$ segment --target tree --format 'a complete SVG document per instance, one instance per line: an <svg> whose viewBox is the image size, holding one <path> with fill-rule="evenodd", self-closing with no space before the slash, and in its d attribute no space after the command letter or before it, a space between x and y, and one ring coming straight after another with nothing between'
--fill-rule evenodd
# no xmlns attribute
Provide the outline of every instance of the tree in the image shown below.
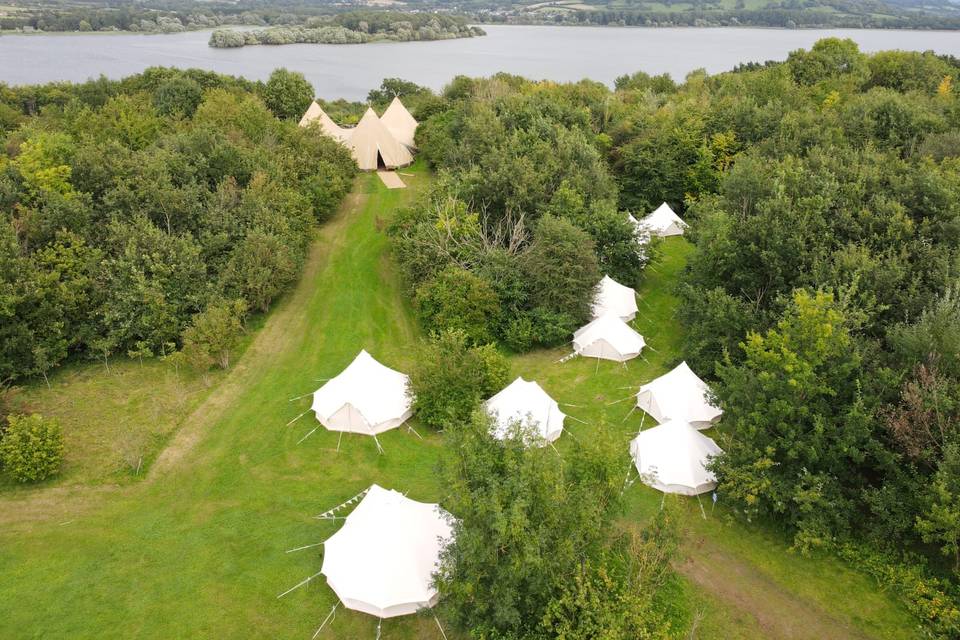
<svg viewBox="0 0 960 640"><path fill-rule="evenodd" d="M426 282L417 289L416 302L422 318L429 330L438 331L452 329L462 331L472 344L483 344L491 342L500 317L500 304L496 294L487 282L465 270L457 267L449 267L432 280Z"/></svg>
<svg viewBox="0 0 960 640"><path fill-rule="evenodd" d="M198 82L189 77L177 76L162 83L156 90L153 96L153 103L158 112L162 115L177 115L188 118L193 116L202 98L202 89Z"/></svg>
<svg viewBox="0 0 960 640"><path fill-rule="evenodd" d="M939 544L943 554L953 559L953 570L960 573L960 446L955 442L948 445L929 489L929 501L926 511L917 516L916 524L924 542Z"/></svg>
<svg viewBox="0 0 960 640"><path fill-rule="evenodd" d="M776 328L763 335L751 332L740 346L744 352L743 364L734 364L729 357L718 368L720 384L715 388L730 435L723 454L712 461L724 497L750 516L775 517L793 528L800 548L827 544L833 536L848 529L855 510L853 505L866 484L865 469L873 463L872 425L862 400L859 381L861 355L850 332L849 319L831 294L799 290Z"/></svg>
<svg viewBox="0 0 960 640"><path fill-rule="evenodd" d="M602 424L591 434L591 438L565 453L562 462L550 447L527 447L523 427L518 423L503 441L490 434L490 418L477 411L471 421L449 428L446 439L448 453L441 474L450 496L444 504L456 517L453 542L445 548L436 582L443 596L442 607L457 626L481 638L527 638L552 637L543 626L565 629L571 604L570 581L589 563L590 569L608 569L603 555L611 534L611 518L619 512L623 472L616 438Z"/></svg>
<svg viewBox="0 0 960 640"><path fill-rule="evenodd" d="M0 440L0 462L9 474L17 481L22 483L42 481L58 473L62 464L64 447L62 433L58 422L53 419L46 419L36 413L31 415L11 415L7 417L8 425Z"/></svg>
<svg viewBox="0 0 960 640"><path fill-rule="evenodd" d="M509 362L493 345L471 346L465 333L455 330L443 330L436 333L420 351L417 364L411 376L411 392L415 395L414 408L420 420L430 427L437 429L447 429L466 422L482 400L491 396L507 384L509 377Z"/></svg>
<svg viewBox="0 0 960 640"><path fill-rule="evenodd" d="M314 98L314 90L312 86L301 73L288 71L284 68L278 68L271 74L263 90L264 101L269 109L280 119L287 119L300 118Z"/></svg>
<svg viewBox="0 0 960 640"><path fill-rule="evenodd" d="M231 352L236 346L243 332L242 322L247 310L246 302L242 300L233 301L220 301L212 303L202 312L193 317L191 323L185 330L182 337L183 351L188 362L197 370L205 371L215 364L225 370L230 366Z"/></svg>

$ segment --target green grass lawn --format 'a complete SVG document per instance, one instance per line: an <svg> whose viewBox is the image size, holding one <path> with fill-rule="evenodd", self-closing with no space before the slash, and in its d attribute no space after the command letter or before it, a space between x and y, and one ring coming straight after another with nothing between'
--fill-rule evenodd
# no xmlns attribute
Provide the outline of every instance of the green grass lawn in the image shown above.
<svg viewBox="0 0 960 640"><path fill-rule="evenodd" d="M320 230L300 284L277 305L235 366L198 400L188 400L189 416L172 415L165 448L141 479L119 485L83 486L76 483L0 494L0 638L231 638L240 637L309 638L336 600L321 577L278 601L276 595L320 570L320 548L287 554L287 549L323 541L338 525L311 518L376 482L424 501L444 498L435 474L442 439L414 423L424 440L401 428L382 435L383 456L368 437L346 435L337 454L337 436L322 429L298 445L298 440L317 424L310 415L283 426L310 406L308 398L289 402L341 370L362 347L392 368L409 369L420 333L389 258L382 224L430 178L416 165L407 190L386 191L375 175L364 175L340 215ZM680 638L700 611L696 638L819 637L914 638L914 621L865 577L828 558L805 558L790 553L777 535L726 520L721 507L705 521L695 500L679 500L686 536L677 575L660 596ZM672 290L691 247L682 240L671 240L643 283L637 326L652 347L626 366L582 359L556 364L570 349L558 349L513 357L513 374L539 381L576 419L557 443L561 455L603 419L623 433L625 476L629 467L627 442L640 426L641 414L630 411L630 391L674 365L681 337ZM124 381L165 374L130 362L116 381L95 365L55 377L52 391L40 386L27 391L36 409L57 408L66 394L87 423L66 425L85 432L85 438L115 438L116 423L150 418L145 398L121 404ZM376 620L342 609L320 638L375 638ZM432 617L414 616L384 622L383 639L440 638ZM642 522L659 508L662 495L637 483L628 490L628 520ZM155 389L158 403L175 391L163 384ZM776 622L786 607L796 629ZM110 407L99 417L95 406Z"/></svg>

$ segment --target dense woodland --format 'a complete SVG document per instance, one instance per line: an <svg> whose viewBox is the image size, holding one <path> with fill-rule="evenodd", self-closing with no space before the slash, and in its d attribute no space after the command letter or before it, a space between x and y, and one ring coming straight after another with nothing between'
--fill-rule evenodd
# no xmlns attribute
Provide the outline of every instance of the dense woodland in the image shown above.
<svg viewBox="0 0 960 640"><path fill-rule="evenodd" d="M0 89L0 127L4 140L0 174L0 382L44 374L71 355L108 361L112 355L169 355L206 330L211 338L235 325L232 318L269 309L271 301L295 279L304 260L312 226L330 215L350 188L355 168L349 154L336 143L301 130L294 122L276 118L291 108L298 113L310 102L312 91L302 78L279 70L265 86L199 71L152 70L118 82L102 80L81 84Z"/></svg>
<svg viewBox="0 0 960 640"><path fill-rule="evenodd" d="M725 411L720 438L726 454L715 462L722 500L747 518L769 521L786 530L799 550L830 549L865 567L906 598L934 635L956 637L960 626L956 581L960 555L960 107L954 84L960 71L957 60L919 53L891 52L863 55L852 42L833 39L792 54L786 62L753 65L713 77L694 71L682 84L641 73L617 79L616 92L594 82L559 85L502 75L483 80L457 78L443 91L443 103L424 99L417 139L422 155L440 172L435 188L421 204L398 217L393 226L394 250L426 326L455 329L478 345L493 339L512 349L561 344L587 316L593 283L605 272L630 285L643 277L644 262L657 247L640 248L626 220L627 211L639 216L666 200L686 217L695 247L680 288L680 320L686 328L685 359L710 380Z"/></svg>

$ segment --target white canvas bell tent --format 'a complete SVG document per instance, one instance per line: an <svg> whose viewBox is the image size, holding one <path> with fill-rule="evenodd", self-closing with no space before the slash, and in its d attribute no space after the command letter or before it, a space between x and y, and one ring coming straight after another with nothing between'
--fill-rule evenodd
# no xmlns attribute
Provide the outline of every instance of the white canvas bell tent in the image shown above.
<svg viewBox="0 0 960 640"><path fill-rule="evenodd" d="M501 440L506 437L512 424L519 422L526 426L530 426L547 443L556 441L562 433L565 415L559 408L558 403L547 394L538 383L519 377L509 385L488 400L485 405L494 422L493 435Z"/></svg>
<svg viewBox="0 0 960 640"><path fill-rule="evenodd" d="M594 320L574 333L573 345L575 353L584 356L623 362L638 356L645 345L644 338L616 315L606 314Z"/></svg>
<svg viewBox="0 0 960 640"><path fill-rule="evenodd" d="M636 406L650 415L659 423L671 420L684 420L696 429L707 429L722 416L722 410L709 401L710 390L706 383L695 374L686 363L682 363L669 372L640 387L637 397Z"/></svg>
<svg viewBox="0 0 960 640"><path fill-rule="evenodd" d="M619 283L605 274L599 285L593 306L593 317L598 318L606 314L612 314L627 322L634 319L638 310L636 300L636 294L635 290Z"/></svg>
<svg viewBox="0 0 960 640"><path fill-rule="evenodd" d="M410 149L415 149L415 144L414 140L418 123L404 106L398 97L396 96L380 118L381 121L390 133L401 143Z"/></svg>
<svg viewBox="0 0 960 640"><path fill-rule="evenodd" d="M348 140L352 132L352 129L345 129L338 126L325 112L316 101L313 101L300 121L299 126L304 127L316 122L323 133L341 142Z"/></svg>
<svg viewBox="0 0 960 640"><path fill-rule="evenodd" d="M665 201L653 212L640 221L640 225L650 230L651 233L659 237L664 237L682 235L685 229L688 225L678 216Z"/></svg>
<svg viewBox="0 0 960 640"><path fill-rule="evenodd" d="M363 349L344 371L328 381L313 394L312 409L320 423L329 430L365 434L374 436L400 425L412 415L411 401L407 390L409 377L378 362Z"/></svg>
<svg viewBox="0 0 960 640"><path fill-rule="evenodd" d="M361 120L353 130L349 138L345 143L350 150L360 170L375 170L380 167L391 169L405 166L413 163L413 157L408 148L399 142L386 128L372 109L368 108Z"/></svg>
<svg viewBox="0 0 960 640"><path fill-rule="evenodd" d="M630 452L642 482L662 492L686 495L697 495L714 489L717 483L713 473L704 467L711 457L722 453L720 447L711 439L705 436L684 421L672 420L639 433L637 437L631 441Z"/></svg>
<svg viewBox="0 0 960 640"><path fill-rule="evenodd" d="M324 556L321 572L344 606L382 619L411 614L436 605L438 593L432 583L442 550L452 537L452 518L436 504L421 503L374 484L346 519L341 529L324 542Z"/></svg>

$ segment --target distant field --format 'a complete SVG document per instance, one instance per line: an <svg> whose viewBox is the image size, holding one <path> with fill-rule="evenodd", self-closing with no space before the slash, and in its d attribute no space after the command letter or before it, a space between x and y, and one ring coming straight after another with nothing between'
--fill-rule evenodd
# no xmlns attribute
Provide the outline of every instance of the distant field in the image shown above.
<svg viewBox="0 0 960 640"><path fill-rule="evenodd" d="M62 411L70 442L95 441L71 461L70 485L0 493L0 637L195 638L309 638L336 600L321 578L279 600L275 596L320 569L320 549L287 554L287 549L324 540L337 526L311 518L375 482L421 500L444 501L434 468L442 453L442 437L413 422L423 439L401 428L382 435L383 456L367 437L346 436L337 454L337 436L321 429L301 444L297 443L317 422L308 414L287 428L284 424L309 408L309 399L289 400L317 388L318 380L335 374L363 347L393 368L409 369L420 333L391 261L382 225L431 178L423 167L414 166L406 190L387 190L375 175L364 175L338 216L320 229L300 284L276 306L233 368L206 387L178 380L159 365L115 364L109 375L101 364L79 365L53 380L54 390L29 389L30 401ZM695 619L698 639L809 638L914 638L915 621L869 579L830 558L806 558L789 552L779 535L728 520L722 501L715 512L705 503L705 520L697 500L669 498L681 506L686 536L677 576L658 597L677 638L686 638ZM513 374L536 380L560 402L579 405L558 444L561 455L589 435L601 418L622 431L624 475L630 466L626 442L640 427L642 415L630 411L630 392L676 363L681 334L673 291L691 248L683 239L669 240L641 287L637 326L652 348L626 365L580 359L558 364L568 347L512 357ZM165 431L164 447L147 473L121 486L84 487L76 483L99 484L113 439L126 428ZM342 609L318 638L375 638L376 620ZM441 638L432 618L415 616L384 622L383 640ZM629 488L626 521L640 525L661 506L662 495L638 483Z"/></svg>

